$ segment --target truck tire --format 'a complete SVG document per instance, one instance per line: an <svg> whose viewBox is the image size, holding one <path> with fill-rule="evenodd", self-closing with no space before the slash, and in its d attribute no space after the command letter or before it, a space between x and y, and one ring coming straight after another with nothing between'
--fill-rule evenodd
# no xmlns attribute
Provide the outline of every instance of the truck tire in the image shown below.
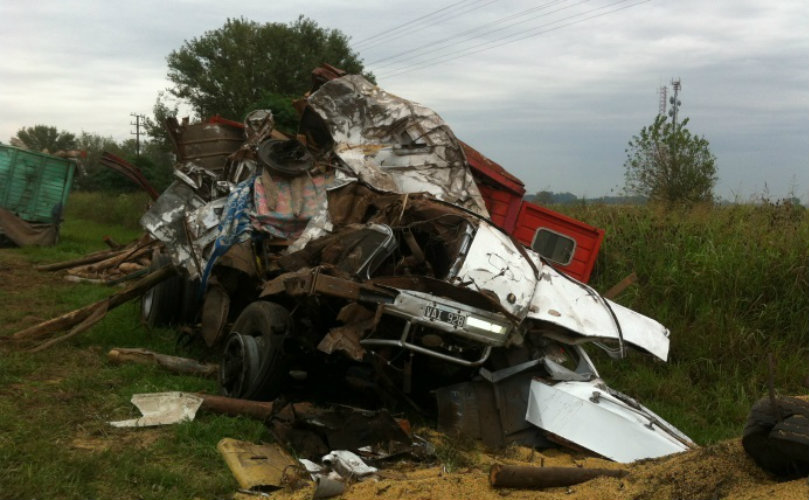
<svg viewBox="0 0 809 500"><path fill-rule="evenodd" d="M166 326L175 322L179 318L180 302L183 286L183 278L179 276L173 276L155 285L141 296L141 321L149 328ZM163 267L172 265L170 258L163 254L157 254L153 258L149 268L150 273Z"/></svg>
<svg viewBox="0 0 809 500"><path fill-rule="evenodd" d="M291 330L291 322L288 311L280 305L264 301L257 301L250 304L240 313L226 341L220 369L219 381L223 394L231 397L254 400L267 401L275 399L282 390L288 375L288 363L284 351L284 342Z"/></svg>
<svg viewBox="0 0 809 500"><path fill-rule="evenodd" d="M761 468L781 478L788 479L809 475L809 403L796 398L778 397L776 403L778 407L775 411L769 398L762 398L752 406L743 434L742 443L745 450Z"/></svg>

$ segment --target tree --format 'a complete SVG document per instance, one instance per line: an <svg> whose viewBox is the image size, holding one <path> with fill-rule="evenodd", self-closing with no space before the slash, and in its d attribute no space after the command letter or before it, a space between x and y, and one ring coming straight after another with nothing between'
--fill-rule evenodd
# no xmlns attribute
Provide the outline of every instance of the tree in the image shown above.
<svg viewBox="0 0 809 500"><path fill-rule="evenodd" d="M310 71L323 63L328 63L352 73L362 73L363 66L356 52L350 49L347 36L338 30L322 28L313 20L301 16L291 24L273 23L261 24L243 19L228 19L222 28L206 32L203 36L186 41L180 49L171 52L168 56L168 78L176 86L168 90L172 95L188 101L196 113L203 117L218 114L231 119L242 119L247 112L252 111L253 105L266 99L268 93L286 96L303 94L310 85Z"/></svg>
<svg viewBox="0 0 809 500"><path fill-rule="evenodd" d="M53 153L62 150L70 150L75 149L77 144L75 135L65 131L60 131L55 127L38 124L31 127L24 127L19 130L16 135L16 139L20 141L33 151ZM12 143L16 141L12 137Z"/></svg>
<svg viewBox="0 0 809 500"><path fill-rule="evenodd" d="M638 135L633 136L628 144L625 168L626 191L631 194L637 194L654 201L687 204L713 200L713 189L717 179L716 173L715 156L711 153L708 141L703 137L693 135L686 127L689 121L687 118L680 123L669 123L664 116L659 115L651 125L643 127Z"/></svg>

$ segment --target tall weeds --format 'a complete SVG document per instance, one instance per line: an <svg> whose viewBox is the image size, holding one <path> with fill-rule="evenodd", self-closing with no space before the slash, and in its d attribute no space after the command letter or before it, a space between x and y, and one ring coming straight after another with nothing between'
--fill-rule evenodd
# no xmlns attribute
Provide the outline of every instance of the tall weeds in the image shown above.
<svg viewBox="0 0 809 500"><path fill-rule="evenodd" d="M741 431L750 403L765 393L768 378L767 357L771 352L776 359L775 384L784 393L808 392L805 385L809 369L809 213L802 207L788 203L762 203L757 205L701 206L688 209L668 210L652 206L594 206L558 207L570 215L606 230L606 237L591 283L603 291L631 272L636 272L640 282L616 299L620 302L660 321L671 330L671 352L668 366L649 360L618 364L602 360L600 366L614 384L661 407L673 410L677 421L704 442L736 435Z"/></svg>

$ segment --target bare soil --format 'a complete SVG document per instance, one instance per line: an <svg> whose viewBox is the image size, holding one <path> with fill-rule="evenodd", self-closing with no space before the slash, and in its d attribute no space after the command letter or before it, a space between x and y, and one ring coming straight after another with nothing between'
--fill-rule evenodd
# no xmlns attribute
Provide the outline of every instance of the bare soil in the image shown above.
<svg viewBox="0 0 809 500"><path fill-rule="evenodd" d="M805 478L784 482L779 482L757 467L744 451L738 438L678 455L626 465L561 450L551 450L540 452L525 448L512 448L502 455L479 454L475 465L453 472L447 472L444 467L415 468L411 465L400 465L381 472L378 478L351 484L340 498L353 499L401 499L418 500L458 498L487 500L512 499L583 500L630 499L634 500L669 499L711 500L720 499L746 499L803 500L809 498L809 484ZM493 489L489 483L489 468L495 463L522 465L625 469L630 473L622 479L604 477L566 488L552 488L541 491L504 489ZM278 500L307 500L312 497L313 487L309 486L296 490L280 490L271 494L271 498Z"/></svg>

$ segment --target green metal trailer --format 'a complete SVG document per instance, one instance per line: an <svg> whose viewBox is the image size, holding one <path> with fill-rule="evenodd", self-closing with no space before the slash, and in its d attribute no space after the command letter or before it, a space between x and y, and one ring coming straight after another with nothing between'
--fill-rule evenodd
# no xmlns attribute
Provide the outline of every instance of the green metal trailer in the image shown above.
<svg viewBox="0 0 809 500"><path fill-rule="evenodd" d="M59 225L62 213L66 204L77 166L75 162L47 154L30 151L11 146L0 144L0 207L25 223L37 225ZM0 224L0 236L5 232ZM7 235L11 232L5 231Z"/></svg>

